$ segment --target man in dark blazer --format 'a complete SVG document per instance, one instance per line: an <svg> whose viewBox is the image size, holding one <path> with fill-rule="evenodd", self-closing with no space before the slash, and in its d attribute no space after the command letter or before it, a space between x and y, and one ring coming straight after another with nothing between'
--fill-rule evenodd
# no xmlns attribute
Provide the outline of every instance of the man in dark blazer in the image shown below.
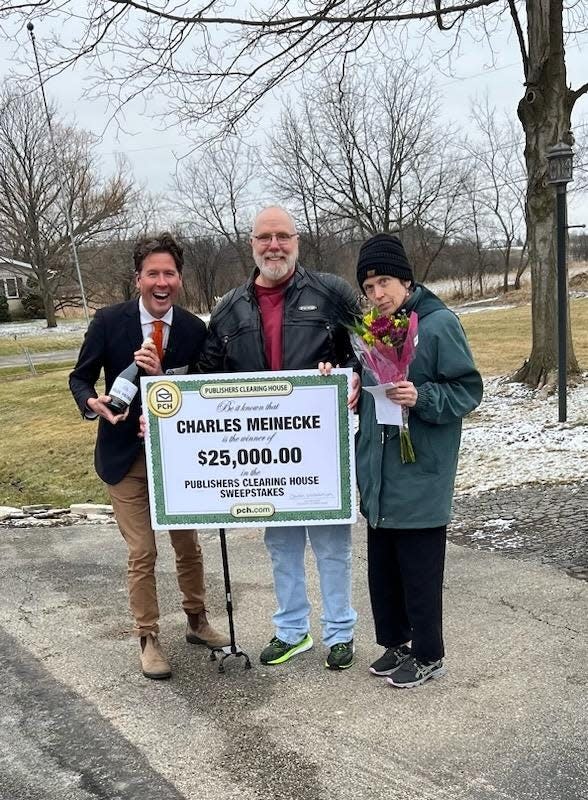
<svg viewBox="0 0 588 800"><path fill-rule="evenodd" d="M155 578L156 542L150 519L145 456L143 442L139 437L140 398L138 392L125 414L116 414L107 406L111 399L108 393L116 377L134 361L146 375L178 374L190 371L198 360L206 335L206 327L200 319L174 304L182 284L183 250L167 232L156 237L141 239L136 244L133 256L139 298L98 310L88 329L76 365L69 378L69 386L83 417L87 419L99 418L95 454L95 467L99 476L107 485L117 522L128 547L128 580L130 607L134 618L134 633L139 637L141 668L146 677L158 679L171 677L171 668L158 639L159 617ZM213 629L206 618L203 561L196 531L169 531L175 552L177 576L184 610L188 618L186 636L188 642L215 647L229 645L229 638ZM99 394L95 387L102 369L104 373L105 394ZM153 341L144 341L160 328L160 353Z"/></svg>

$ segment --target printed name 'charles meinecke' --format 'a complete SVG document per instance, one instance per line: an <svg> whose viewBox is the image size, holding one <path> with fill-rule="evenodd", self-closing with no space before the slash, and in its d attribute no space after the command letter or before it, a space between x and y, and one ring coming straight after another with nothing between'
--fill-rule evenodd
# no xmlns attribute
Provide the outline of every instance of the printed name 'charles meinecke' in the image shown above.
<svg viewBox="0 0 588 800"><path fill-rule="evenodd" d="M246 418L246 431L304 430L309 429L317 429L321 428L320 415L293 415L295 416L271 417L260 417ZM241 432L243 420L236 418L213 418L215 419L178 420L176 424L177 433L182 434Z"/></svg>

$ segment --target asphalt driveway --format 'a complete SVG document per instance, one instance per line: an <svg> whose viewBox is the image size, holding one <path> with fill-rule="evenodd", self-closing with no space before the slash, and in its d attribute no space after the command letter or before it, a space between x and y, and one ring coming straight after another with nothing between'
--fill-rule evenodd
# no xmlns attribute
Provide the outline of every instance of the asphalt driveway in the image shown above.
<svg viewBox="0 0 588 800"><path fill-rule="evenodd" d="M162 533L158 578L162 610L162 638L175 670L171 681L158 683L144 679L139 671L136 642L129 640L123 544L115 525L78 525L61 529L0 529L0 647L2 670L0 689L0 799L7 800L173 800L209 798L327 800L338 798L437 800L579 800L587 797L588 584L570 577L558 568L449 545L445 601L448 676L417 689L397 690L369 674L367 667L376 654L368 604L363 524L355 527L355 602L359 612L356 665L342 674L326 671L318 621L320 605L314 567L309 563L310 591L314 604L314 649L279 667L262 667L257 656L271 634L273 602L269 565L258 530L228 531L228 540L238 642L251 656L254 668L244 671L242 659L229 659L223 676L204 649L185 643L170 548ZM217 534L202 533L208 577L210 617L218 627L225 623L223 577Z"/></svg>

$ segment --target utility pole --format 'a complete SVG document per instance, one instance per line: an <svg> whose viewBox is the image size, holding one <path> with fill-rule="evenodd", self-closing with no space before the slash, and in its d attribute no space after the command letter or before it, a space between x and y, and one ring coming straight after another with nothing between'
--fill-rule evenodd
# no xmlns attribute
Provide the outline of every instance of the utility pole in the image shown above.
<svg viewBox="0 0 588 800"><path fill-rule="evenodd" d="M70 244L81 294L82 303L87 327L90 321L88 308L83 283L76 245L73 232L73 225L66 198L64 189L65 183L65 178L61 159L57 151L53 134L52 126L42 78L36 45L33 22L28 22L27 29L31 39L42 98L46 117L53 156L57 167L58 177L60 185L60 194L62 201L62 206L66 221Z"/></svg>

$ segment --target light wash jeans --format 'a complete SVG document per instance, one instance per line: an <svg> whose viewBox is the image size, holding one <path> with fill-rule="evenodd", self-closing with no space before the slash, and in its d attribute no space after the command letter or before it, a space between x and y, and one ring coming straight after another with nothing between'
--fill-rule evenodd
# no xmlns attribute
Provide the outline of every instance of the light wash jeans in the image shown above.
<svg viewBox="0 0 588 800"><path fill-rule="evenodd" d="M307 594L304 562L307 533L316 559L322 598L322 612L321 621L323 641L326 647L353 639L353 628L358 615L351 606L351 570L352 560L351 525L323 525L318 526L301 526L266 528L264 540L272 561L274 586L278 608L272 618L278 638L290 644L297 644L310 630L309 623L310 605Z"/></svg>

